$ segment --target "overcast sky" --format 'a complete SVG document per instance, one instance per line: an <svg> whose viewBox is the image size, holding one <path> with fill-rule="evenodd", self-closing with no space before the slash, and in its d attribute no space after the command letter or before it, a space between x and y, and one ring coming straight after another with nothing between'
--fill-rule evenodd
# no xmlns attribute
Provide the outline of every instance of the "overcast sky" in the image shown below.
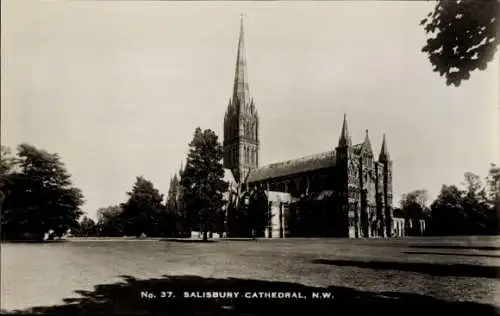
<svg viewBox="0 0 500 316"><path fill-rule="evenodd" d="M163 193L167 192L170 177L177 171L188 150L187 146L197 126L213 129L222 137L223 118L232 89L240 18L240 12L245 14L245 33L250 89L260 115L261 163L265 164L334 149L338 142L343 113L347 114L353 143L361 143L367 128L377 156L380 149L382 134L386 132L390 152L394 161L394 191L396 204L402 193L421 188L428 189L433 199L443 184L461 184L464 172L469 171L485 176L490 162L498 162L499 77L498 54L486 71L473 73L471 79L458 88L446 86L443 78L435 73L421 49L425 42L425 34L419 22L433 7L433 2L377 2L373 1L305 2L125 2L49 2L11 0L2 2L1 54L2 58L2 143L13 148L23 142L60 154L76 185L83 190L86 198L84 210L94 217L96 209L124 201L137 176L142 175L151 180Z"/></svg>

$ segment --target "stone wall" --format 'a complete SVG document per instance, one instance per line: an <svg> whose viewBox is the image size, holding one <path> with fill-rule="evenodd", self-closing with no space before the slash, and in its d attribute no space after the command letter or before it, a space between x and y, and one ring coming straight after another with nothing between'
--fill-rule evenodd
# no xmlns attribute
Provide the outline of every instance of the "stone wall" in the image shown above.
<svg viewBox="0 0 500 316"><path fill-rule="evenodd" d="M284 238L288 235L286 226L287 220L287 214L288 206L292 200L291 194L287 193L271 191L267 191L266 194L268 201L269 206L268 210L270 214L270 221L269 225L265 230L265 238Z"/></svg>

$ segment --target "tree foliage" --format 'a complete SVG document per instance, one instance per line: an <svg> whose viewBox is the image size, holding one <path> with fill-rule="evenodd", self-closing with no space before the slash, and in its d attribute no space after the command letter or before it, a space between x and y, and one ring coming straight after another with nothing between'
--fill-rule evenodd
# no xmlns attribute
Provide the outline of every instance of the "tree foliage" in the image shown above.
<svg viewBox="0 0 500 316"><path fill-rule="evenodd" d="M12 174L13 173L17 163L16 157L12 155L10 148L4 146L0 146L0 212L2 209L3 202L7 194L8 186L11 182Z"/></svg>
<svg viewBox="0 0 500 316"><path fill-rule="evenodd" d="M500 212L500 167L491 163L489 172L486 178L486 192L487 200L490 205L495 208L497 212Z"/></svg>
<svg viewBox="0 0 500 316"><path fill-rule="evenodd" d="M72 235L76 237L92 237L97 236L98 230L97 232L97 227L96 223L92 219L87 216L83 216L83 217L80 221L77 226L71 230Z"/></svg>
<svg viewBox="0 0 500 316"><path fill-rule="evenodd" d="M179 177L175 174L170 183L166 201L166 208L168 219L166 223L165 232L170 237L181 237L185 236L188 230L186 227L184 210L183 203L182 190L179 178L182 175L182 169L179 173Z"/></svg>
<svg viewBox="0 0 500 316"><path fill-rule="evenodd" d="M6 184L6 195L2 217L2 237L7 239L14 238L21 238L23 234L31 234L40 239L47 233L51 232L52 236L60 237L70 229L78 225L77 219L84 213L79 209L84 202L82 192L72 185L71 177L57 154L52 154L27 144L21 144L18 148L18 153L16 161L17 170L9 174Z"/></svg>
<svg viewBox="0 0 500 316"><path fill-rule="evenodd" d="M438 0L434 9L421 23L429 37L422 51L427 54L430 62L434 66L433 70L446 78L446 84L459 86L462 81L470 78L470 73L477 69L484 70L493 58L497 49L498 41L498 24L499 4L498 0Z"/></svg>
<svg viewBox="0 0 500 316"><path fill-rule="evenodd" d="M221 161L223 157L223 149L216 134L209 129L202 131L201 128L196 128L193 139L189 144L190 149L188 154L186 166L181 179L181 183L184 196L183 198L188 215L189 226L193 229L198 229L203 232L203 240L208 239L208 232L216 230L219 216L224 205L223 194L228 189L228 183L223 180L224 174L224 170Z"/></svg>
<svg viewBox="0 0 500 316"><path fill-rule="evenodd" d="M247 189L240 186L235 193L233 192L229 195L227 211L227 229L230 237L250 237L254 238L261 237L265 237L265 232L269 225L272 218L269 208L267 196L265 192L262 188Z"/></svg>
<svg viewBox="0 0 500 316"><path fill-rule="evenodd" d="M163 196L154 186L152 182L141 176L136 178L136 181L131 191L127 193L129 198L126 202L121 204L122 211L121 216L125 235L138 237L143 233L149 236L159 236L161 232L161 227L163 223L163 217L166 215L165 208L162 204Z"/></svg>
<svg viewBox="0 0 500 316"><path fill-rule="evenodd" d="M428 205L428 194L427 190L422 189L418 190L415 190L405 194L404 193L400 202L400 209L404 217L409 220L413 220L428 219L430 211Z"/></svg>
<svg viewBox="0 0 500 316"><path fill-rule="evenodd" d="M119 237L124 236L124 227L121 215L123 211L120 205L113 205L107 207L101 208L97 210L97 232L99 236Z"/></svg>
<svg viewBox="0 0 500 316"><path fill-rule="evenodd" d="M253 237L264 237L265 230L269 225L272 218L267 197L264 190L262 188L258 188L250 192L248 199L248 212L247 216L253 232Z"/></svg>
<svg viewBox="0 0 500 316"><path fill-rule="evenodd" d="M493 201L490 201L487 193L491 184L483 184L480 177L467 171L464 176L463 189L453 186L443 186L439 195L431 206L432 210L432 215L429 228L432 234L439 235L466 235L489 234L499 234L499 217Z"/></svg>

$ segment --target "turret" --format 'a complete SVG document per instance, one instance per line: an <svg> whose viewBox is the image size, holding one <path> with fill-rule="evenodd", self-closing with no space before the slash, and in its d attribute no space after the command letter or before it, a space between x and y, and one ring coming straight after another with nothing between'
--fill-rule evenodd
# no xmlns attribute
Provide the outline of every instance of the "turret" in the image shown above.
<svg viewBox="0 0 500 316"><path fill-rule="evenodd" d="M367 128L365 131L365 138L362 145L362 151L366 154L373 156L373 153L371 143L369 137L369 133Z"/></svg>
<svg viewBox="0 0 500 316"><path fill-rule="evenodd" d="M352 145L351 139L348 128L346 114L344 114L343 123L341 131L341 133L338 144L338 147L347 147Z"/></svg>
<svg viewBox="0 0 500 316"><path fill-rule="evenodd" d="M383 183L382 185L383 189L382 193L383 197L383 204L385 208L385 213L387 236L392 236L393 216L393 189L392 180L393 168L389 153L385 134L384 133L381 151L379 157L379 161L382 165L382 173L383 175L382 179Z"/></svg>
<svg viewBox="0 0 500 316"><path fill-rule="evenodd" d="M381 150L379 157L379 161L382 162L388 162L390 161L390 157L386 142L386 137L384 133L383 138L383 140Z"/></svg>

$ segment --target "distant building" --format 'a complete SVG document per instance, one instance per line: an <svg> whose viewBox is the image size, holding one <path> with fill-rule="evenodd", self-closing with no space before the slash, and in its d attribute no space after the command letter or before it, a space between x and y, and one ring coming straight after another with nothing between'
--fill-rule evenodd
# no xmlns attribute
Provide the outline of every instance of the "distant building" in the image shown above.
<svg viewBox="0 0 500 316"><path fill-rule="evenodd" d="M317 214L317 222L323 222L322 231L317 233L321 236L330 236L359 238L404 236L404 222L394 221L392 210L392 178L393 168L389 153L385 134L378 160L375 159L367 130L363 143L352 144L346 116L344 117L337 146L331 151L297 159L259 167L259 117L254 101L250 95L247 75L243 23L241 23L236 65L233 93L228 105L224 120L224 136L223 141L224 153L223 166L232 173L235 183L247 188L264 188L267 193L270 210L273 214L266 237L286 237L283 217L292 203L305 195L313 195L319 200L326 201L329 209L321 214Z"/></svg>

